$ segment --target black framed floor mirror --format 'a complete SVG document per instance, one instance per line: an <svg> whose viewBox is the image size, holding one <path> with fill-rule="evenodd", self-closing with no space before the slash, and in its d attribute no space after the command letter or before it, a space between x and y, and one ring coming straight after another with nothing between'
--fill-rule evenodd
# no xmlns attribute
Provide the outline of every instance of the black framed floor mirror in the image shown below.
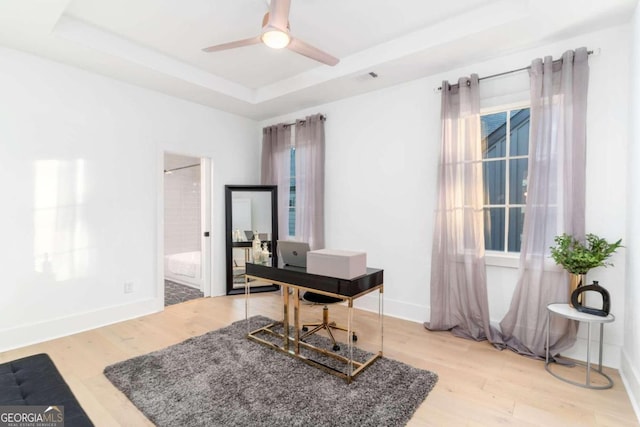
<svg viewBox="0 0 640 427"><path fill-rule="evenodd" d="M273 266L278 266L277 250L278 230L277 185L225 185L226 260L227 295L241 294L245 292L245 279L246 263L255 263ZM271 283L252 280L248 283L252 292L262 292L278 290L278 286Z"/></svg>

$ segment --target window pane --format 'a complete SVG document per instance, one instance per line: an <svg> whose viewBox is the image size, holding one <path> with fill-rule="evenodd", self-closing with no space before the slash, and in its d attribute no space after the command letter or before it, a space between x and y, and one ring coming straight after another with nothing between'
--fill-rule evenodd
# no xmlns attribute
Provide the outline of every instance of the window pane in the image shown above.
<svg viewBox="0 0 640 427"><path fill-rule="evenodd" d="M485 208L484 211L485 233L485 249L487 250L504 251L505 216L505 208Z"/></svg>
<svg viewBox="0 0 640 427"><path fill-rule="evenodd" d="M514 208L509 209L508 251L511 252L520 252L521 248L521 242L523 230L524 220L524 208L520 207Z"/></svg>
<svg viewBox="0 0 640 427"><path fill-rule="evenodd" d="M510 116L511 120L511 130L510 135L511 139L510 144L510 156L526 155L528 154L529 140L529 128L530 110L528 109L514 110L512 111Z"/></svg>
<svg viewBox="0 0 640 427"><path fill-rule="evenodd" d="M489 158L504 157L506 154L506 123L507 119L506 112L493 114L481 116L482 146L483 158Z"/></svg>
<svg viewBox="0 0 640 427"><path fill-rule="evenodd" d="M484 197L484 204L505 204L505 192L506 188L505 179L505 166L506 164L504 160L499 160L495 161L491 161L483 162Z"/></svg>
<svg viewBox="0 0 640 427"><path fill-rule="evenodd" d="M520 159L515 159L509 160L509 201L510 204L526 204L527 179L528 158L522 158Z"/></svg>

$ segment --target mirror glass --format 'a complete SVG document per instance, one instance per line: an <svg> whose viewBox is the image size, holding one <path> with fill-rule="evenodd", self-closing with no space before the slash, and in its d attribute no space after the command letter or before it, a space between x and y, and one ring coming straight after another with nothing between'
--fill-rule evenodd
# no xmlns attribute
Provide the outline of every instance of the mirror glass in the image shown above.
<svg viewBox="0 0 640 427"><path fill-rule="evenodd" d="M226 191L227 279L227 294L234 294L243 293L245 289L245 267L247 262L256 263L272 266L277 265L277 255L274 251L277 239L277 191L276 186L235 186L227 185ZM279 288L271 283L251 281L252 292L274 290Z"/></svg>

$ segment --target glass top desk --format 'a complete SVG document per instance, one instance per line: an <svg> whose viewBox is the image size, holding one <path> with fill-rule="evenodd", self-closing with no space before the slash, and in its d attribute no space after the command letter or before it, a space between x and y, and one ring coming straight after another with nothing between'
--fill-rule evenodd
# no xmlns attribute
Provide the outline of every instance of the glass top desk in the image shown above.
<svg viewBox="0 0 640 427"><path fill-rule="evenodd" d="M257 264L247 263L245 281L245 308L248 330L248 338L290 355L327 372L345 379L348 383L383 354L383 269L367 268L366 274L349 280L307 273L305 268L285 266L280 268ZM306 291L342 299L347 305L347 351L345 356L329 350L300 340L300 291ZM367 358L360 361L354 359L353 336L353 301L358 298L378 290L378 310L379 350L374 353L369 353ZM253 330L249 321L249 298L251 290L248 282L253 279L271 282L282 287L283 309L283 320L271 323ZM294 325L289 325L290 301L290 289L293 299L293 313ZM336 362L337 366L332 363L326 363L327 358ZM276 338L270 340L264 337Z"/></svg>

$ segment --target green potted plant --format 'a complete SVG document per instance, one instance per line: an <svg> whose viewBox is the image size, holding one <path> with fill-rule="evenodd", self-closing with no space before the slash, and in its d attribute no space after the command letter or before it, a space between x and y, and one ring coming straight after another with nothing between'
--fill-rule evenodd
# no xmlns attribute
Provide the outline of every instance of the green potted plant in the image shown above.
<svg viewBox="0 0 640 427"><path fill-rule="evenodd" d="M598 267L614 266L606 260L621 247L622 238L613 243L609 243L604 239L594 234L586 234L584 244L572 236L565 233L554 238L555 245L551 247L551 256L557 264L561 266L571 274L570 281L569 296L578 287L586 284L586 275L589 270Z"/></svg>

